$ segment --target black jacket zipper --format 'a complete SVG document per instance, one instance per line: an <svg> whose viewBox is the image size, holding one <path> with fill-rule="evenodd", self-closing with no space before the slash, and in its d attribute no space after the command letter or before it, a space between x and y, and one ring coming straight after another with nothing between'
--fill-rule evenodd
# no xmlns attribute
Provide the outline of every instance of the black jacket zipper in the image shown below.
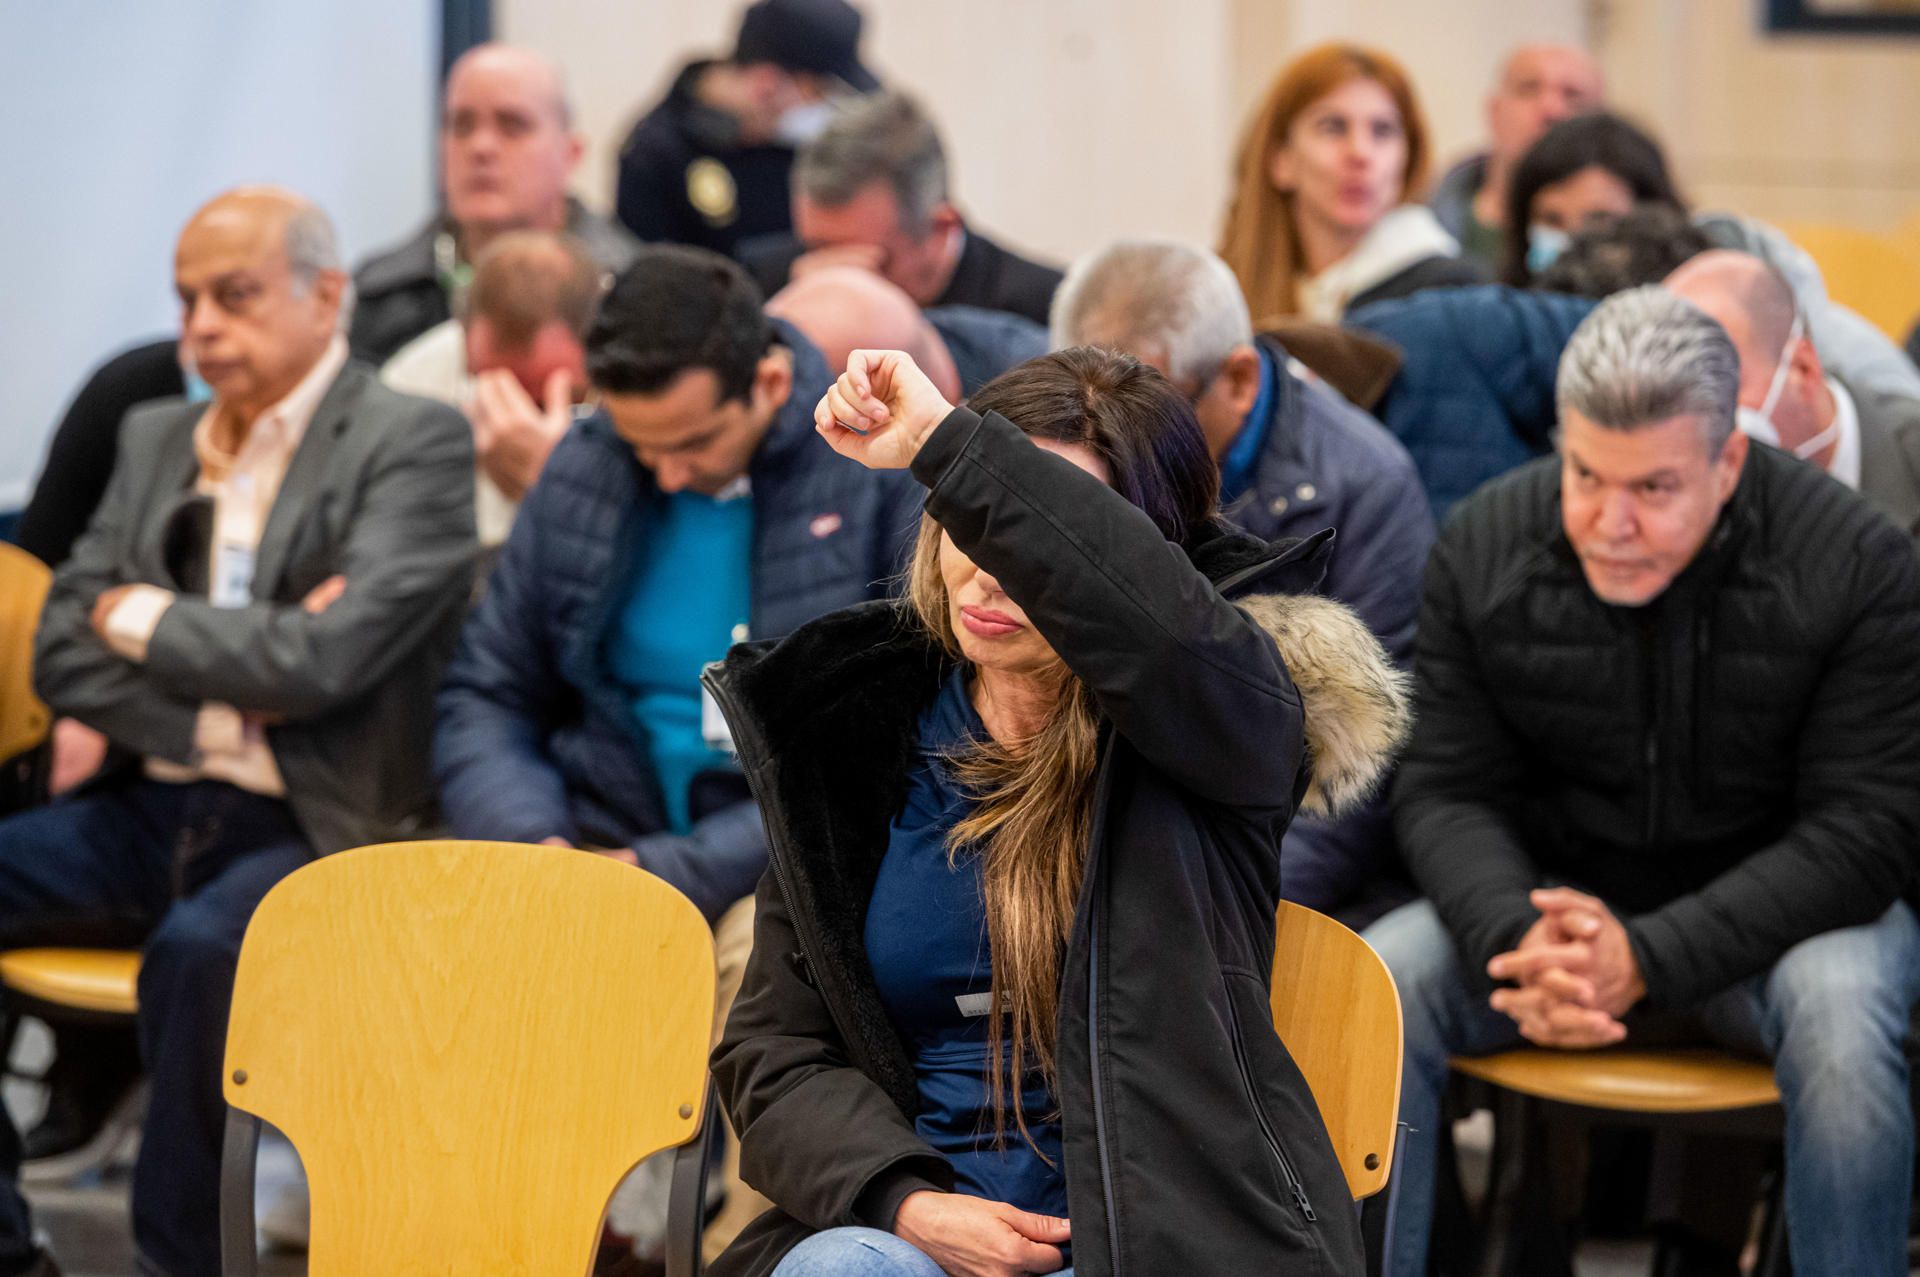
<svg viewBox="0 0 1920 1277"><path fill-rule="evenodd" d="M1662 801L1660 734L1661 704L1664 691L1659 684L1656 661L1658 637L1654 622L1642 618L1640 638L1641 677L1643 684L1644 735L1642 745L1642 759L1645 769L1646 812L1643 833L1643 846L1650 849L1655 846L1660 826Z"/></svg>
<svg viewBox="0 0 1920 1277"><path fill-rule="evenodd" d="M1105 1207L1111 1271L1114 1277L1120 1277L1123 1267L1117 1219L1117 1205L1107 1132L1100 1054L1099 1015L1099 926L1101 911L1101 895L1097 881L1089 892L1088 937L1088 1040L1094 1124ZM1105 860L1094 856L1104 832L1113 745L1109 740L1098 764L1093 790L1094 817L1089 833L1089 862L1097 874Z"/></svg>
<svg viewBox="0 0 1920 1277"><path fill-rule="evenodd" d="M1258 1096L1253 1077L1244 1053L1241 1037L1241 1021L1230 991L1226 994L1236 1067L1264 1138L1279 1167L1297 1207L1308 1222L1317 1222L1317 1216L1305 1191L1302 1179L1280 1141Z"/></svg>

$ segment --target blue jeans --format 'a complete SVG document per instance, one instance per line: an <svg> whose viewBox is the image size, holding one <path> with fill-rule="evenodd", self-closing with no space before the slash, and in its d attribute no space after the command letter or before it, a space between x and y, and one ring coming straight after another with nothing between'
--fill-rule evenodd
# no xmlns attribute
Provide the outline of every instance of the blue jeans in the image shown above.
<svg viewBox="0 0 1920 1277"><path fill-rule="evenodd" d="M1692 1010L1708 1038L1727 1047L1772 1059L1786 1114L1785 1197L1792 1264L1797 1277L1906 1277L1907 1224L1915 1146L1905 1042L1911 1009L1920 996L1920 923L1906 903L1896 903L1874 923L1819 934L1787 951L1769 971L1720 991ZM1364 933L1394 974L1402 1001L1406 1044L1400 1116L1404 1125L1393 1174L1384 1272L1390 1277L1424 1277L1433 1205L1436 1145L1449 1056L1484 1054L1525 1044L1513 1022L1467 986L1453 942L1430 903L1421 900L1394 911Z"/></svg>
<svg viewBox="0 0 1920 1277"><path fill-rule="evenodd" d="M925 1253L894 1234L864 1227L839 1227L815 1233L786 1255L774 1271L773 1277L944 1277L942 1269ZM1060 1270L1056 1277L1072 1277L1072 1268Z"/></svg>
<svg viewBox="0 0 1920 1277"><path fill-rule="evenodd" d="M136 779L98 789L0 821L0 948L45 944L141 944L145 953L138 983L138 1037L152 1090L132 1185L133 1234L147 1269L178 1277L218 1277L219 1168L226 1109L220 1082L228 1013L240 942L256 904L277 881L313 857L286 804L215 782L172 785ZM0 1120L0 1273L21 1272L32 1253L28 1206L17 1187L21 1142L10 1121Z"/></svg>

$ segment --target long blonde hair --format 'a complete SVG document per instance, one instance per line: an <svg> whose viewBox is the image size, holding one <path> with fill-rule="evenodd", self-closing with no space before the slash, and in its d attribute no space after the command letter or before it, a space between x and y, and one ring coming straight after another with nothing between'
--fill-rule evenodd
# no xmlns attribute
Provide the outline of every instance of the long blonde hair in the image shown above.
<svg viewBox="0 0 1920 1277"><path fill-rule="evenodd" d="M1088 854L1100 721L1092 694L1061 662L1054 706L1037 732L1017 741L978 741L947 764L974 802L948 838L949 863L979 855L992 970L987 1052L996 1143L1004 1140L1009 1090L1015 1126L1031 1145L1020 1080L1036 1070L1052 1088L1057 1079L1055 1048L1061 963L1075 914ZM968 400L977 412L997 411L1034 436L1086 446L1105 462L1114 488L1148 515L1170 540L1183 545L1217 505L1217 473L1189 404L1164 378L1126 355L1083 347L1043 356L1005 374ZM918 622L952 659L964 661L939 563L943 530L929 515L922 519L907 582L907 600ZM1010 1044L1011 1065L1000 1066Z"/></svg>
<svg viewBox="0 0 1920 1277"><path fill-rule="evenodd" d="M1219 254L1237 275L1256 324L1298 313L1296 282L1305 265L1292 195L1275 188L1271 173L1271 157L1286 142L1295 119L1312 104L1356 77L1377 82L1392 96L1400 115L1407 144L1407 159L1403 175L1403 199L1414 199L1425 180L1429 144L1424 117L1404 68L1385 52L1351 44L1327 43L1306 51L1283 69L1266 94L1241 139L1234 164L1235 188L1221 236Z"/></svg>

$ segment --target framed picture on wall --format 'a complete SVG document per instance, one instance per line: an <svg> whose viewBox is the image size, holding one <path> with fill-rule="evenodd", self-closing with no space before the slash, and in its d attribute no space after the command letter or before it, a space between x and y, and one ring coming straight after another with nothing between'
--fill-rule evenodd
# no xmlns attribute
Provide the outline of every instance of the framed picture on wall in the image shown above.
<svg viewBox="0 0 1920 1277"><path fill-rule="evenodd" d="M1787 33L1865 34L1893 34L1920 35L1920 0L1764 0L1765 21L1769 31Z"/></svg>

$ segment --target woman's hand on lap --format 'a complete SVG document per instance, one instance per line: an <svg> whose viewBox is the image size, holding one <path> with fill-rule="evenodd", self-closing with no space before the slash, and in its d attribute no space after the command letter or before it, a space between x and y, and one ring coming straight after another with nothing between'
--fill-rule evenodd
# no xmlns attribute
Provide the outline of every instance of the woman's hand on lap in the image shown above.
<svg viewBox="0 0 1920 1277"><path fill-rule="evenodd" d="M899 351L854 350L844 371L815 408L816 431L837 451L871 469L896 469L908 467L927 438L953 408L908 355Z"/></svg>
<svg viewBox="0 0 1920 1277"><path fill-rule="evenodd" d="M1070 1240L1070 1221L1020 1210L1012 1206L961 1194L923 1190L909 1194L897 1209L892 1231L928 1255L952 1277L1011 1277L1058 1272L1066 1266L1060 1247Z"/></svg>

